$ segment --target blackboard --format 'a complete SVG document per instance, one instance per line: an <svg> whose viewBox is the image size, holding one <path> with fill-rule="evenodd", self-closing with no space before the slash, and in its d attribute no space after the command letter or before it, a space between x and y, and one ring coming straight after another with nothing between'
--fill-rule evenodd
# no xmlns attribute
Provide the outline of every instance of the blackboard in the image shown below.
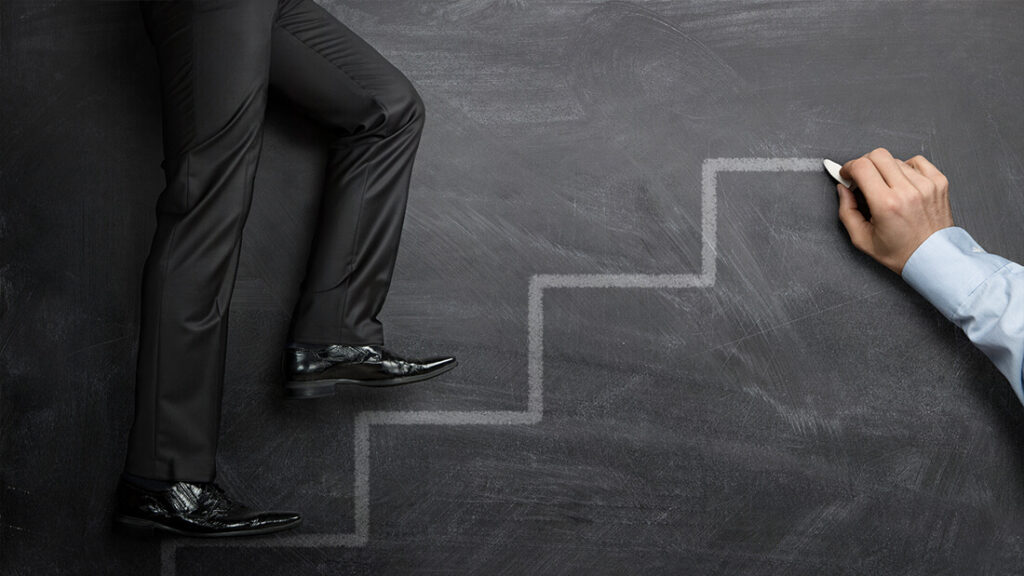
<svg viewBox="0 0 1024 576"><path fill-rule="evenodd" d="M322 5L373 44L414 82L428 109L397 268L383 318L388 346L410 355L455 354L460 368L434 381L383 391L351 390L323 401L286 401L277 364L309 245L324 157L324 131L272 93L260 166L232 305L218 481L244 501L303 512L302 529L275 536L215 542L134 539L110 532L111 505L131 417L141 270L155 222L154 203L162 183L157 68L134 2L6 1L0 5L0 458L3 574L860 574L1017 574L1024 559L1023 409L1003 378L959 331L895 276L852 248L836 218L836 192L819 159L847 160L882 145L901 158L924 154L949 176L955 220L990 251L1023 262L1024 6L1017 2L904 1L569 2L564 0L322 1Z"/></svg>

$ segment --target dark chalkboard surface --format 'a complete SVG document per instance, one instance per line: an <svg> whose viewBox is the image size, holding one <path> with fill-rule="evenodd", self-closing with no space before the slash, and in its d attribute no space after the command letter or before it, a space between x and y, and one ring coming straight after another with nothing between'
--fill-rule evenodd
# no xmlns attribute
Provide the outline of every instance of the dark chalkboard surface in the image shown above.
<svg viewBox="0 0 1024 576"><path fill-rule="evenodd" d="M389 347L411 355L454 353L461 367L435 381L384 391L351 390L324 401L286 401L276 367L309 245L324 156L324 132L274 94L232 308L218 481L243 500L305 513L300 531L241 541L141 540L110 533L110 510L131 416L141 270L155 222L154 203L162 183L157 67L134 2L4 1L0 6L0 459L3 574L509 574L1010 574L1024 566L1024 416L1008 384L964 336L896 277L853 249L836 218L836 192L819 159L846 160L883 145L902 158L924 153L949 176L955 219L990 251L1023 262L1024 3L805 1L568 2L563 0L321 1L322 5L377 47L415 82L428 108L398 265L383 319Z"/></svg>

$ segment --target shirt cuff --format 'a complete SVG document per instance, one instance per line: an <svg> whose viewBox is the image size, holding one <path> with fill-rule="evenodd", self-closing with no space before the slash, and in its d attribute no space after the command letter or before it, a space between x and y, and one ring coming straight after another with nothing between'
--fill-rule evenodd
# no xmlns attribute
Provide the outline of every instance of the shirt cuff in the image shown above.
<svg viewBox="0 0 1024 576"><path fill-rule="evenodd" d="M918 247L905 264L902 273L903 279L926 299L948 319L954 321L958 309L971 293L997 271L1011 262L1007 259L984 251L964 229L957 227L948 227L935 232Z"/></svg>

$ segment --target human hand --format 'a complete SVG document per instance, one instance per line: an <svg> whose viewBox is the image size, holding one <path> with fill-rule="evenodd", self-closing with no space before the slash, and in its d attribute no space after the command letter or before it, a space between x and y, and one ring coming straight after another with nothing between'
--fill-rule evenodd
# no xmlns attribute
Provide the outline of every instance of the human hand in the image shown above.
<svg viewBox="0 0 1024 576"><path fill-rule="evenodd" d="M842 177L854 181L864 194L871 216L869 221L858 210L853 193L841 183L837 184L839 199L839 218L849 234L853 245L899 275L914 251L934 232L954 225L948 197L948 179L923 156L918 155L906 161L896 159L885 148L877 148L869 153L844 164L839 172Z"/></svg>

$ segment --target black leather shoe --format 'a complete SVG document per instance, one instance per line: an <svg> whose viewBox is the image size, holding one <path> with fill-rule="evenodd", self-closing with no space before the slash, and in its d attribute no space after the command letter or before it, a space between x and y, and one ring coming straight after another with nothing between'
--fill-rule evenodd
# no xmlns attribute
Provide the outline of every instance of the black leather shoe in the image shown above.
<svg viewBox="0 0 1024 576"><path fill-rule="evenodd" d="M310 398L334 395L336 385L391 386L410 383L431 378L454 368L457 364L455 357L441 357L422 360L402 359L381 346L361 346L332 345L320 348L289 347L284 352L283 363L287 378L286 390L289 396L299 398Z"/></svg>
<svg viewBox="0 0 1024 576"><path fill-rule="evenodd" d="M114 521L117 526L137 530L169 532L173 534L198 537L220 537L264 534L294 528L302 522L299 513L279 511L256 511L231 500L218 485L212 482L201 483L177 482L166 490L150 490L137 486L122 479L118 486L116 495L117 505Z"/></svg>

